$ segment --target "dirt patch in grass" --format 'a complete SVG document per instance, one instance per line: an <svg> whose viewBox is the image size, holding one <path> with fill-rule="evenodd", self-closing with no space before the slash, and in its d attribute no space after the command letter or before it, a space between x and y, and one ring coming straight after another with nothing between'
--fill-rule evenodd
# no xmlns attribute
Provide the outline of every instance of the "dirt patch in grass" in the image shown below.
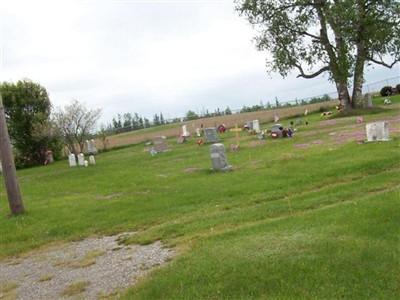
<svg viewBox="0 0 400 300"><path fill-rule="evenodd" d="M132 285L154 268L160 266L170 259L174 254L172 250L164 248L160 242L143 246L135 245L125 245L118 242L135 233L124 233L116 236L110 236L95 238L90 238L77 242L70 243L42 251L25 254L22 259L18 259L19 264L13 264L14 258L0 264L0 273L7 282L1 282L1 287L8 287L0 290L1 299L58 299L64 297L78 296L84 299L97 299L111 294L115 296Z"/></svg>

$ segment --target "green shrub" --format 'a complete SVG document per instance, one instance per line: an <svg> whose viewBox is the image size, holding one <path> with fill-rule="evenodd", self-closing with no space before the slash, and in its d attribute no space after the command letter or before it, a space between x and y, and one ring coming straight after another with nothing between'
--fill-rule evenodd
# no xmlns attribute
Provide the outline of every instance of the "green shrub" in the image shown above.
<svg viewBox="0 0 400 300"><path fill-rule="evenodd" d="M400 93L400 83L396 85L397 94L398 93Z"/></svg>
<svg viewBox="0 0 400 300"><path fill-rule="evenodd" d="M381 96L388 96L392 95L392 87L390 86L384 86L381 90L380 92Z"/></svg>

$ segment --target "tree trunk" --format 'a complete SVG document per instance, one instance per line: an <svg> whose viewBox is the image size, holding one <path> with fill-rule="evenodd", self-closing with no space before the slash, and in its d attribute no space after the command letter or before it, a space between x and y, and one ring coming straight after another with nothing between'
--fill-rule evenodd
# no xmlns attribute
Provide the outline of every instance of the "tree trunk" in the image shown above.
<svg viewBox="0 0 400 300"><path fill-rule="evenodd" d="M355 68L354 73L352 99L352 106L355 108L360 108L362 105L362 89L364 81L364 77L363 76L364 72L364 68L365 62L367 58L367 52L365 39L364 34L365 36L365 11L366 9L364 0L357 0L357 11L358 17L356 32L357 32L356 49L357 49L356 56Z"/></svg>
<svg viewBox="0 0 400 300"><path fill-rule="evenodd" d="M8 131L7 127L2 99L0 93L0 156L4 178L6 188L10 207L12 214L15 215L23 212L24 208L20 191L17 177L15 168L14 159L12 153Z"/></svg>
<svg viewBox="0 0 400 300"><path fill-rule="evenodd" d="M344 83L336 82L336 88L338 93L339 99L339 103L338 110L341 111L348 111L350 108L351 110L351 103L349 94L348 89L347 83Z"/></svg>

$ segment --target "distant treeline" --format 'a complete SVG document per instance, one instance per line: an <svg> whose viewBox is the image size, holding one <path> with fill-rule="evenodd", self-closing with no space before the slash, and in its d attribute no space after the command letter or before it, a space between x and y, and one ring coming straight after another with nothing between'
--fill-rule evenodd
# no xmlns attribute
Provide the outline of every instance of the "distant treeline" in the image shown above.
<svg viewBox="0 0 400 300"><path fill-rule="evenodd" d="M280 103L276 97L274 105L268 102L265 106L261 101L259 105L254 105L250 107L244 106L242 109L232 110L228 107L224 110L217 109L211 113L206 109L199 114L191 110L186 113L184 117L169 119L165 119L162 113L154 114L151 121L145 117L140 116L138 113L129 113L119 114L113 118L112 123L104 127L103 125L100 131L109 135L116 134L148 128L167 124L176 123L192 120L217 116L221 116L242 113L258 111L271 109L291 107L328 101L332 100L329 95L326 94L320 97L314 97L308 100L303 99L282 103Z"/></svg>

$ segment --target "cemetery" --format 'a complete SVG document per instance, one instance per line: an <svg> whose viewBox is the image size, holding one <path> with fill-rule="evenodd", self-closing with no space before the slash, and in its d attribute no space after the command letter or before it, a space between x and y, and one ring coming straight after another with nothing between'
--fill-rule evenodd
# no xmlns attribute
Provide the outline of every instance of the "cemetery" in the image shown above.
<svg viewBox="0 0 400 300"><path fill-rule="evenodd" d="M61 260L52 262L52 266L77 274L101 266L101 259L108 259L112 253L122 259L113 265L116 277L119 269L126 271L126 265L134 262L136 254L130 251L147 247L151 253L162 253L159 258L149 255L124 276L131 279L127 284L115 287L118 292L107 290L93 296L90 288L101 284L89 281L78 298L139 299L338 299L396 299L399 294L398 279L398 242L400 157L399 152L400 131L399 96L391 96L392 106L383 106L384 98L372 99L375 109L364 109L360 115L322 115L318 109L304 117L304 109L292 115L280 113L279 123L275 122L273 114L268 117L240 116L244 119L205 124L203 135L195 129L201 125L175 128L169 133L153 132L140 142L116 150L103 152L95 147L96 141L87 141L85 153L71 154L65 161L55 161L45 166L18 171L26 213L10 218L4 183L0 184L0 239L0 268L20 268L21 280L32 278L32 282L20 282L1 277L3 288L0 295L6 297L16 296L21 285L30 285L33 294L38 286L59 282L56 269L33 278L22 265L31 258L37 263L52 259L47 253L55 247L68 249L68 245L88 240L118 239L105 250L96 244L89 252L94 256L89 262L76 261L73 251ZM283 129L296 128L291 138L283 138ZM218 124L225 124L227 130L222 133L218 131ZM272 131L259 141L260 133ZM177 135L184 137L184 142L177 142ZM132 277L137 272L147 277ZM59 293L48 298L59 298ZM152 148L156 155L148 154Z"/></svg>

